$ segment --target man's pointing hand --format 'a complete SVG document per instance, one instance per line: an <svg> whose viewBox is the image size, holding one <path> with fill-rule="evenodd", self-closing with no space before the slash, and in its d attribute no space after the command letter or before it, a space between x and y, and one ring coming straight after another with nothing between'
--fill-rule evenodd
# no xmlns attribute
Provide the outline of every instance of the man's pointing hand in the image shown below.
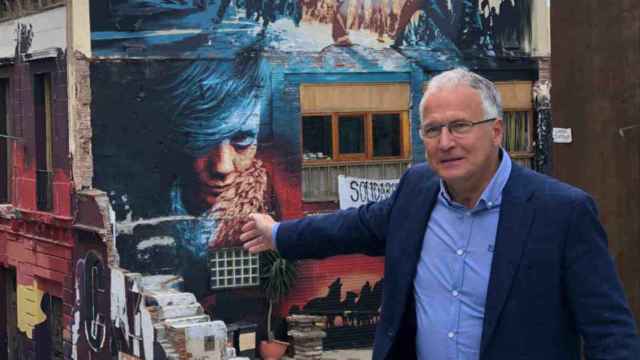
<svg viewBox="0 0 640 360"><path fill-rule="evenodd" d="M269 250L275 250L274 241L272 237L272 229L275 223L272 217L268 215L256 213L249 215L249 221L241 228L242 232L239 239L244 243L243 247L251 253L257 253Z"/></svg>

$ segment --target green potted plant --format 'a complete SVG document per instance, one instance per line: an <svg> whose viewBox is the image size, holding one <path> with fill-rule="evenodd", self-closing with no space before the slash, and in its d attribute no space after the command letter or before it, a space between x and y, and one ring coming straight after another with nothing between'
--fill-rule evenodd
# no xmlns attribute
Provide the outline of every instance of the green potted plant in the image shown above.
<svg viewBox="0 0 640 360"><path fill-rule="evenodd" d="M289 344L287 342L276 340L272 328L272 319L273 305L278 302L287 295L293 286L297 276L295 264L282 257L277 251L268 251L261 254L261 282L268 304L267 325L268 337L268 341L262 341L260 345L260 352L263 359L270 360L280 359L284 354Z"/></svg>

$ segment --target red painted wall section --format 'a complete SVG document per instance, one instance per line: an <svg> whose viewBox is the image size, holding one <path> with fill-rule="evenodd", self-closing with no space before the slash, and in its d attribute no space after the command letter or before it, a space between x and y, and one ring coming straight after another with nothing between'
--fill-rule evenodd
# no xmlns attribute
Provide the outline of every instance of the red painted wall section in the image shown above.
<svg viewBox="0 0 640 360"><path fill-rule="evenodd" d="M380 305L382 284L384 272L384 258L358 255L332 257L324 260L306 260L297 262L298 276L295 285L287 298L278 305L277 311L283 317L292 312L299 311L326 315L328 336L325 341L329 347L356 346L370 346L364 339L371 338L377 315L359 315L353 316L349 312L358 311L368 311L377 312ZM302 202L300 179L300 173L288 177L289 185L284 187L290 192L286 195L290 198L279 202L291 207L289 213L293 218L322 213L329 213L338 209L338 204L334 202ZM356 319L368 319L359 323L352 322ZM289 199L295 199L293 204Z"/></svg>
<svg viewBox="0 0 640 360"><path fill-rule="evenodd" d="M71 261L73 242L73 236L71 230L39 222L0 218L0 251L4 251L0 256L4 260L2 265L18 268L18 283L31 284L33 275L43 280L42 284L54 283L58 285L51 284L50 289L62 297L59 286L64 284L65 276L71 276ZM19 270L24 269L24 274Z"/></svg>
<svg viewBox="0 0 640 360"><path fill-rule="evenodd" d="M13 124L15 135L23 140L13 142L12 156L13 164L11 184L12 194L12 202L15 206L23 211L37 211L36 182L36 166L35 119L33 85L33 79L35 75L45 73L50 74L52 83L52 99L51 108L52 112L53 168L54 174L52 190L53 196L53 209L47 213L69 219L72 215L72 202L73 186L70 166L68 144L68 118L67 113L66 72L65 59L49 59L32 63L14 64L9 77L10 91L9 111Z"/></svg>
<svg viewBox="0 0 640 360"><path fill-rule="evenodd" d="M29 287L63 300L63 313L64 339L71 342L72 308L74 300L74 289L72 263L74 240L72 199L73 193L68 145L66 61L63 57L13 65L9 73L10 94L9 111L13 133L22 140L12 142L11 155L12 169L10 183L11 203L0 205L0 267L15 268L18 286ZM50 74L52 83L52 127L53 153L52 210L47 212L37 210L35 120L33 85L34 75L44 73Z"/></svg>
<svg viewBox="0 0 640 360"><path fill-rule="evenodd" d="M320 261L310 260L298 262L298 279L290 294L280 307L280 311L288 312L291 307L297 305L301 308L311 299L327 296L329 286L339 277L342 284L341 293L343 301L348 291L359 294L363 285L368 281L372 287L382 278L384 267L384 257L369 257L361 255L348 255L335 257Z"/></svg>

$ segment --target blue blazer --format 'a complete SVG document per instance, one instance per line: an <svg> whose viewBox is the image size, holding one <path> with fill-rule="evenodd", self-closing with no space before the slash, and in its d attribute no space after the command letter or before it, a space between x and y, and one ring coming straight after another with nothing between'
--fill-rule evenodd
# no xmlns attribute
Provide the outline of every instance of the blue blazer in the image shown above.
<svg viewBox="0 0 640 360"><path fill-rule="evenodd" d="M640 359L640 343L634 321L608 250L606 235L599 221L595 204L589 195L579 189L514 164L508 181L504 189L486 302L481 345L480 359L579 360L582 348L587 359ZM362 253L374 256L385 255L384 286L381 314L375 337L373 359L415 359L416 322L413 284L427 223L439 193L439 178L425 164L412 166L403 176L394 194L388 200L330 214L283 222L278 229L277 242L279 251L289 259L322 258L341 254Z"/></svg>

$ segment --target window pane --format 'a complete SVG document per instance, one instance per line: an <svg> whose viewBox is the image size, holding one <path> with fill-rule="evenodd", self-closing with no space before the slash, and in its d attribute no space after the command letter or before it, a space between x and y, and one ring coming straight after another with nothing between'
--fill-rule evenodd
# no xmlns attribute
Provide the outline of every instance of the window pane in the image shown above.
<svg viewBox="0 0 640 360"><path fill-rule="evenodd" d="M322 116L303 116L303 154L304 160L332 159L332 140L331 119L331 115L326 115Z"/></svg>
<svg viewBox="0 0 640 360"><path fill-rule="evenodd" d="M342 154L355 154L364 153L364 115L354 115L352 116L339 116L339 152Z"/></svg>
<svg viewBox="0 0 640 360"><path fill-rule="evenodd" d="M401 140L400 133L401 131L400 114L373 114L373 157L392 156L400 156L401 152Z"/></svg>
<svg viewBox="0 0 640 360"><path fill-rule="evenodd" d="M52 182L53 178L52 165L52 112L52 92L51 79L49 74L41 74L35 76L33 85L34 97L35 129L36 151L35 150L36 166L36 177L37 199L38 209L44 211L48 211L52 209Z"/></svg>

